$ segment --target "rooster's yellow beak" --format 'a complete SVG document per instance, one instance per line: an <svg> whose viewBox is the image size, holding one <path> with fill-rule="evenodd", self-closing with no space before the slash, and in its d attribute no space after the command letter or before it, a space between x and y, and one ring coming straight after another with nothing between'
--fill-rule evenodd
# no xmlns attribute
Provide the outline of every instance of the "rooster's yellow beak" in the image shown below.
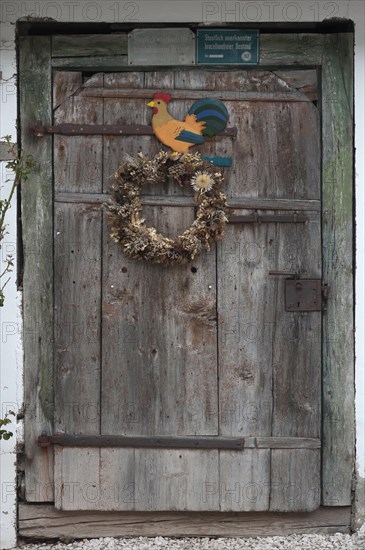
<svg viewBox="0 0 365 550"><path fill-rule="evenodd" d="M154 107L155 106L155 102L154 101L150 101L150 102L146 104L146 105L150 107Z"/></svg>

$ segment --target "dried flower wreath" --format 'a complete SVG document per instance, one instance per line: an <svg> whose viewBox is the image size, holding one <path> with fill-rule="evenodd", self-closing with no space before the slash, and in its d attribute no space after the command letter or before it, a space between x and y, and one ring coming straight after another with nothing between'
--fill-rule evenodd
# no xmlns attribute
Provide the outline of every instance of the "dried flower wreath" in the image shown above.
<svg viewBox="0 0 365 550"><path fill-rule="evenodd" d="M166 265L185 264L194 259L202 249L210 250L210 245L223 235L226 218L227 203L225 194L220 191L220 187L223 182L223 176L210 162L202 160L200 153L190 154L169 153L161 151L151 159L141 153L121 165L115 174L113 186L112 199L108 206L110 212L111 236L114 241L122 244L126 255L135 259L142 259ZM144 185L163 183L161 182L172 181L182 186L191 185L195 191L195 202L197 206L197 215L191 227L173 240L158 233L155 228L146 226L144 220L141 216L142 211L141 190Z"/></svg>

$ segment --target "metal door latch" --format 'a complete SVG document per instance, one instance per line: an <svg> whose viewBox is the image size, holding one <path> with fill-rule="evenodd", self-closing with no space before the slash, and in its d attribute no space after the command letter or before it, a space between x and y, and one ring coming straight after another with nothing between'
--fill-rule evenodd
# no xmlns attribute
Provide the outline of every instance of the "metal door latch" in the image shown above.
<svg viewBox="0 0 365 550"><path fill-rule="evenodd" d="M315 311L322 311L322 288L321 281L317 279L286 279L285 284L285 311L300 311L304 312Z"/></svg>
<svg viewBox="0 0 365 550"><path fill-rule="evenodd" d="M330 288L329 285L323 284L320 279L300 279L298 273L279 271L270 271L269 275L282 275L287 277L285 280L285 311L292 312L306 312L326 310L329 292Z"/></svg>

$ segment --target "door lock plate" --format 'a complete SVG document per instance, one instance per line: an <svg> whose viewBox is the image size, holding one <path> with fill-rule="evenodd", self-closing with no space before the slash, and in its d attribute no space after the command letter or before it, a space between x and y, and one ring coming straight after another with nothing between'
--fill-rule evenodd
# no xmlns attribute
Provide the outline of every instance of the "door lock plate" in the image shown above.
<svg viewBox="0 0 365 550"><path fill-rule="evenodd" d="M285 310L290 312L293 311L303 312L318 311L322 311L322 284L320 279L285 279Z"/></svg>

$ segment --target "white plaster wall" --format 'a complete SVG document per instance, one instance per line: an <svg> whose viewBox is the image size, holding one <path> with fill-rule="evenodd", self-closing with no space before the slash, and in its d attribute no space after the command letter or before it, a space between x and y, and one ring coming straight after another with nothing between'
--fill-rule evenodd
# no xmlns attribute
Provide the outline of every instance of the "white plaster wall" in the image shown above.
<svg viewBox="0 0 365 550"><path fill-rule="evenodd" d="M0 390L1 394L0 405L0 417L4 416L5 412L9 410L18 411L21 406L23 389L22 378L22 369L20 296L16 288L16 199L8 212L7 225L8 233L3 240L0 259L2 267L7 255L11 254L15 260L14 270L5 290L6 294L5 306L0 309ZM14 524L16 515L15 454L16 437L6 441L1 441L0 446L0 548L8 548L16 543L16 535ZM8 29L4 33L1 25L0 42L0 69L2 76L0 83L0 136L11 135L12 141L16 141L16 112L17 104L15 78L16 67L14 41L13 29ZM11 184L12 172L6 168L6 163L1 161L0 166L1 188L1 198L7 197ZM9 428L14 433L17 427L14 420Z"/></svg>
<svg viewBox="0 0 365 550"><path fill-rule="evenodd" d="M358 19L354 19L356 23L355 44L355 147L356 151L355 162L356 216L356 273L355 288L356 298L355 321L355 377L356 399L356 457L359 497L355 500L362 499L358 506L364 515L365 485L365 361L365 282L365 196L365 156L364 152L365 142L365 100L364 96L365 84L365 54L364 50L365 36L364 5L359 5ZM365 528L365 522L361 528ZM355 527L361 527L358 523Z"/></svg>
<svg viewBox="0 0 365 550"><path fill-rule="evenodd" d="M19 18L32 16L52 18L59 21L96 23L103 22L205 22L213 24L219 22L284 22L288 23L321 21L333 17L351 18L355 23L355 113L357 227L356 255L357 267L356 290L357 294L356 317L356 408L357 430L357 470L360 477L365 478L365 391L364 358L365 354L364 321L365 240L364 207L365 144L364 121L364 78L365 70L364 51L365 13L363 0L312 0L285 1L273 0L228 1L162 0L98 0L3 0L0 5L0 70L3 74L0 84L0 136L11 134L14 140L16 136L16 110L15 23ZM1 334L1 413L8 407L20 408L22 399L22 365L20 303L13 276L7 287L5 308L0 309ZM0 548L5 549L13 547L16 539L15 524L16 520L15 479L15 438L1 445L0 510L1 529L0 534ZM9 218L8 234L5 239L3 251L14 251L16 239L15 220L16 205L14 201ZM7 178L4 163L0 163L2 184Z"/></svg>

